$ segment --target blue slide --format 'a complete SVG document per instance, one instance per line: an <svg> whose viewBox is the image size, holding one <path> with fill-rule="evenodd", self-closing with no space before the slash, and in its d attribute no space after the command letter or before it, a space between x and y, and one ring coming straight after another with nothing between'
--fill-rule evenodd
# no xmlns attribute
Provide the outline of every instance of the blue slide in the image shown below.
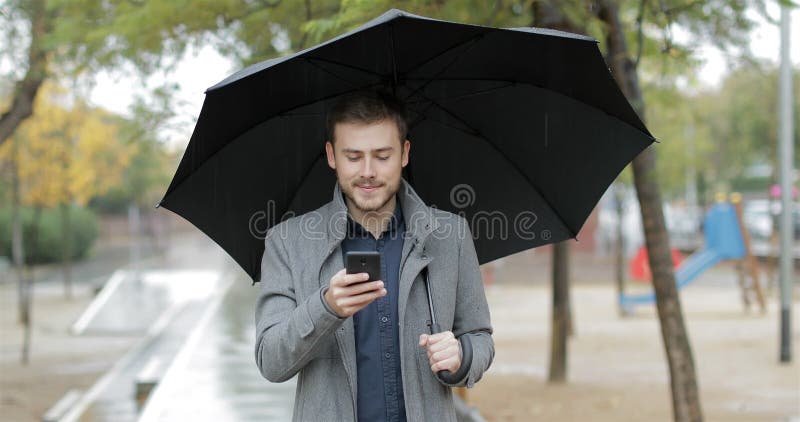
<svg viewBox="0 0 800 422"><path fill-rule="evenodd" d="M716 203L706 214L704 221L704 232L706 244L704 248L693 254L678 267L675 275L678 290L689 284L705 271L723 260L732 259L742 259L745 255L744 240L738 224L735 208L729 203ZM621 294L619 299L622 306L628 309L636 305L655 302L655 294L651 293L639 295L629 295Z"/></svg>

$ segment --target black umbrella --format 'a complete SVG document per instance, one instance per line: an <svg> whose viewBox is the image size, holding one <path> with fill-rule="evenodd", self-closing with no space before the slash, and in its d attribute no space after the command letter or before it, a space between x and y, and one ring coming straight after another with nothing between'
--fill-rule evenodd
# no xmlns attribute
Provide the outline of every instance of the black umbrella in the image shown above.
<svg viewBox="0 0 800 422"><path fill-rule="evenodd" d="M286 216L309 212L329 201L336 175L327 165L324 152L326 111L340 95L365 88L389 90L406 103L410 115L409 136L413 146L404 176L426 203L463 215L471 226L479 261L483 263L523 250L575 237L608 185L653 139L614 81L593 38L540 28L494 28L435 20L392 9L361 27L308 50L249 66L208 89L194 133L171 184L159 205L185 217L221 246L258 282L266 231ZM465 361L469 361L470 345L463 343ZM451 381L464 375L439 373ZM431 320L435 325L435 312L431 306Z"/></svg>
<svg viewBox="0 0 800 422"><path fill-rule="evenodd" d="M384 88L406 102L410 116L411 161L403 174L426 203L464 215L471 224L480 263L534 247L575 237L600 197L626 164L654 140L616 85L593 38L552 30L532 28L501 29L430 19L393 9L355 30L307 50L247 67L207 90L203 107L185 154L160 205L186 218L226 250L256 282L259 278L265 231L288 214L299 215L329 202L336 174L327 166L324 153L326 109L342 94L363 88Z"/></svg>

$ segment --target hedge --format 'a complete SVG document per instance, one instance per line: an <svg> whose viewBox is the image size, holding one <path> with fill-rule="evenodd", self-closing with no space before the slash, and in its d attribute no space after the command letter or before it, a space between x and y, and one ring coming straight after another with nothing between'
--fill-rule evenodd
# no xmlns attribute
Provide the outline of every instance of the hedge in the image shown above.
<svg viewBox="0 0 800 422"><path fill-rule="evenodd" d="M23 225L25 257L27 262L35 264L57 262L61 260L63 247L61 223L61 208L42 208L39 220L38 238L36 254L33 255L34 212L33 208L25 208L21 210ZM89 209L73 205L70 209L70 224L72 236L71 255L73 260L78 260L87 256L98 235L98 225L96 215ZM11 257L12 232L11 227L11 207L2 207L0 211L0 256L6 256Z"/></svg>

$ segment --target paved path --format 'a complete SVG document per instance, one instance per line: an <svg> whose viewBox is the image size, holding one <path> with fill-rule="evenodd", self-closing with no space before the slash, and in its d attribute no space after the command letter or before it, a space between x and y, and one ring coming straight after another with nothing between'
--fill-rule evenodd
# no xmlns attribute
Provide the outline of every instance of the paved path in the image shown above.
<svg viewBox="0 0 800 422"><path fill-rule="evenodd" d="M180 352L166 376L146 407L140 422L189 420L196 421L285 421L291 419L294 398L295 380L280 384L273 384L261 377L254 360L254 328L253 312L257 287L252 287L245 275L236 278L224 296L210 307Z"/></svg>
<svg viewBox="0 0 800 422"><path fill-rule="evenodd" d="M93 315L88 315L83 325L86 332L95 332L124 334L146 330L142 340L88 391L66 420L73 421L107 421L122 422L166 420L223 421L282 421L291 419L295 382L273 384L262 378L254 362L254 329L253 315L256 287L252 286L246 274L214 244L198 236L186 236L171 246L163 258L149 261L140 268L140 277L135 279L130 272L116 272L116 287L101 295ZM135 399L136 377L154 359L160 361L163 371L162 379L142 410Z"/></svg>

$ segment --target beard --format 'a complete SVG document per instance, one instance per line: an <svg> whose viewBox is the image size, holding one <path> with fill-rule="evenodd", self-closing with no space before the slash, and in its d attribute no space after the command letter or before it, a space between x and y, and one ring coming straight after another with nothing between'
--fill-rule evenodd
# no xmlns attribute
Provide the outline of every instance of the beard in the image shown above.
<svg viewBox="0 0 800 422"><path fill-rule="evenodd" d="M346 198L350 200L351 205L362 213L373 212L382 210L397 193L400 186L400 179L393 182L385 182L358 180L351 182L345 182L337 176L337 180ZM380 186L376 191L369 194L365 194L359 190L358 185Z"/></svg>

